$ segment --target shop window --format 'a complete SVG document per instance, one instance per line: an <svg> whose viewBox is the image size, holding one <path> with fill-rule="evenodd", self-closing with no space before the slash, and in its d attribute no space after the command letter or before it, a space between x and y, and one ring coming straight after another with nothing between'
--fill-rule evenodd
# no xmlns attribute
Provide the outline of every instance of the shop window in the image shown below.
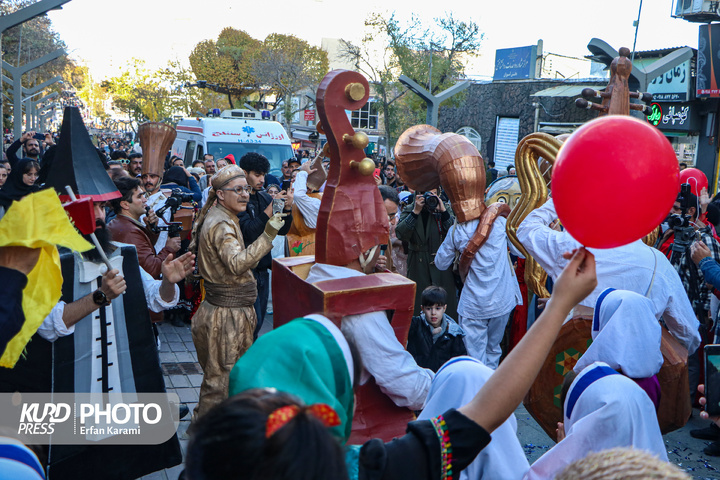
<svg viewBox="0 0 720 480"><path fill-rule="evenodd" d="M465 126L456 131L457 134L465 136L478 150L478 152L481 152L482 144L482 139L480 134L476 130L471 127Z"/></svg>
<svg viewBox="0 0 720 480"><path fill-rule="evenodd" d="M497 117L496 126L495 147L493 159L497 168L506 168L510 165L514 165L516 148L519 142L519 118L501 117Z"/></svg>
<svg viewBox="0 0 720 480"><path fill-rule="evenodd" d="M352 111L351 116L351 123L354 128L374 130L377 130L378 126L378 107L376 103L373 99L370 99L361 109Z"/></svg>

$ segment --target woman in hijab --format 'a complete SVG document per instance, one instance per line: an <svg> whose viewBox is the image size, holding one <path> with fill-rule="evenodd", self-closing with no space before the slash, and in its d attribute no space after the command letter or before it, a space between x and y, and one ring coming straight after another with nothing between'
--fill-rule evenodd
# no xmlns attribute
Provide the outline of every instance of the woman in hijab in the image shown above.
<svg viewBox="0 0 720 480"><path fill-rule="evenodd" d="M559 431L559 436L562 440L533 464L524 478L528 480L553 479L571 463L593 452L616 447L630 447L649 452L663 461L668 461L666 449L658 423L654 406L646 393L633 381L602 362L595 362L585 368L573 381L563 402L564 424L564 433Z"/></svg>
<svg viewBox="0 0 720 480"><path fill-rule="evenodd" d="M648 395L657 409L660 401L660 386L657 375L663 364L661 349L662 329L653 312L652 302L647 298L634 292L609 288L601 293L595 306L593 318L592 335L593 342L574 367L574 372L578 373L595 362L603 362L636 382Z"/></svg>
<svg viewBox="0 0 720 480"><path fill-rule="evenodd" d="M461 356L450 360L439 369L432 383L425 407L417 420L427 420L442 413L450 408L459 408L470 401L495 371L470 356ZM530 468L522 447L517 437L517 422L515 416L511 415L499 428L492 433L492 441L459 476L460 480L519 480Z"/></svg>
<svg viewBox="0 0 720 480"><path fill-rule="evenodd" d="M18 161L12 169L5 183L0 191L0 219L15 200L18 201L27 195L40 190L40 186L36 184L40 170L40 166L37 161L25 158Z"/></svg>

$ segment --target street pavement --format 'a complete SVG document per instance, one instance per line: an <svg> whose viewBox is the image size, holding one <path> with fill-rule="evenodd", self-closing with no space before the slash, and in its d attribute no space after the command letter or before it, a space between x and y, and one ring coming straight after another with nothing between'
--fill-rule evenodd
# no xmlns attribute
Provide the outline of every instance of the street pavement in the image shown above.
<svg viewBox="0 0 720 480"><path fill-rule="evenodd" d="M178 394L180 401L186 404L192 412L198 402L199 390L202 379L202 371L197 361L197 354L191 336L190 327L174 327L168 323L159 324L161 346L159 354L167 390ZM664 436L668 452L669 460L687 472L695 479L703 480L707 479L720 480L720 457L708 457L702 453L703 448L711 442L694 439L689 434L690 430L707 426L709 422L700 419L698 410L694 410L692 418L685 427ZM521 405L515 412L518 424L518 437L529 461L531 463L552 447L554 443ZM182 464L178 466L141 477L145 480L176 480L183 469ZM187 429L190 423L190 414L185 419L181 420L178 432L183 454L185 457L188 442ZM272 315L267 315L260 333L261 335L272 329Z"/></svg>

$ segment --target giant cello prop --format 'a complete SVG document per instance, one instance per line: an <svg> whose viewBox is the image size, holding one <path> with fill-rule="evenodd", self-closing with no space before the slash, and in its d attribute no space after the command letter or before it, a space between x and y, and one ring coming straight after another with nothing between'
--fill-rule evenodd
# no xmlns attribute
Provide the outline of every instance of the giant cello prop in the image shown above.
<svg viewBox="0 0 720 480"><path fill-rule="evenodd" d="M549 294L545 287L547 275L540 265L529 255L517 238L516 232L519 225L531 211L545 203L550 187L550 172L562 143L560 139L544 133L536 132L523 138L516 151L516 167L522 192L520 200L508 219L507 228L508 236L513 243L526 257L526 284L540 298L548 298ZM524 400L524 404L528 411L550 437L556 439L557 423L563 421L561 390L564 376L573 369L577 361L591 343L592 318L580 315L565 323L528 394ZM687 393L688 379L687 350L663 327L661 346L664 362L658 376L662 392L658 413L658 420L662 433L668 433L684 426L691 413L690 399ZM629 97L651 102L652 96L646 93L628 91L628 79L633 65L627 57L630 53L627 48L621 48L618 56L611 62L611 78L605 91L597 92L589 88L582 91L582 95L587 98L602 98L601 104L591 103L582 98L576 100L576 106L599 111L601 115L629 115L629 109L647 112L647 105L630 104ZM645 244L652 245L657 235L657 230L644 239Z"/></svg>
<svg viewBox="0 0 720 480"><path fill-rule="evenodd" d="M342 266L346 265L374 246L388 243L389 226L386 211L373 177L374 163L365 157L363 149L369 144L367 134L353 131L345 110L357 110L367 102L369 91L368 81L359 73L343 70L334 70L326 75L318 89L316 97L320 122L317 129L327 135L329 147L330 168L317 222L315 256L307 255L273 260L272 275L275 326L280 326L297 317L321 312L340 327L343 316L389 310L393 311L392 324L395 335L402 345L406 345L414 305L415 283L397 274L379 273L357 277L311 283L304 282L314 262ZM413 415L410 410L396 406L371 379L356 391L356 407L349 444L360 444L372 438L382 438L385 442L403 434Z"/></svg>

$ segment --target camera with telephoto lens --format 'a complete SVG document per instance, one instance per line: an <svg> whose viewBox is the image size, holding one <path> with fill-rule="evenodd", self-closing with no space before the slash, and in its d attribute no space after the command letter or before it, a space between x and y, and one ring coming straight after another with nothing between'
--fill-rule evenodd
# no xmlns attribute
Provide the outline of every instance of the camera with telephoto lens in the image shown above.
<svg viewBox="0 0 720 480"><path fill-rule="evenodd" d="M183 231L182 222L171 222L165 226L156 226L156 232L163 231L167 231L169 237L179 237L182 231Z"/></svg>
<svg viewBox="0 0 720 480"><path fill-rule="evenodd" d="M692 204L691 192L691 188L689 184L685 183L681 185L680 195L677 200L680 204L681 213L671 215L668 219L668 225L674 232L674 241L671 250L679 255L686 251L695 239L695 231L691 223L691 217L687 212L689 208L693 207L697 208L697 205Z"/></svg>
<svg viewBox="0 0 720 480"><path fill-rule="evenodd" d="M432 212L436 210L439 205L439 201L438 197L426 191L423 195L425 201L425 205L428 209L428 210Z"/></svg>
<svg viewBox="0 0 720 480"><path fill-rule="evenodd" d="M170 197L166 200L166 205L170 204L170 209L176 206L179 207L183 203L189 203L194 201L193 193L186 193L179 189L173 189Z"/></svg>

